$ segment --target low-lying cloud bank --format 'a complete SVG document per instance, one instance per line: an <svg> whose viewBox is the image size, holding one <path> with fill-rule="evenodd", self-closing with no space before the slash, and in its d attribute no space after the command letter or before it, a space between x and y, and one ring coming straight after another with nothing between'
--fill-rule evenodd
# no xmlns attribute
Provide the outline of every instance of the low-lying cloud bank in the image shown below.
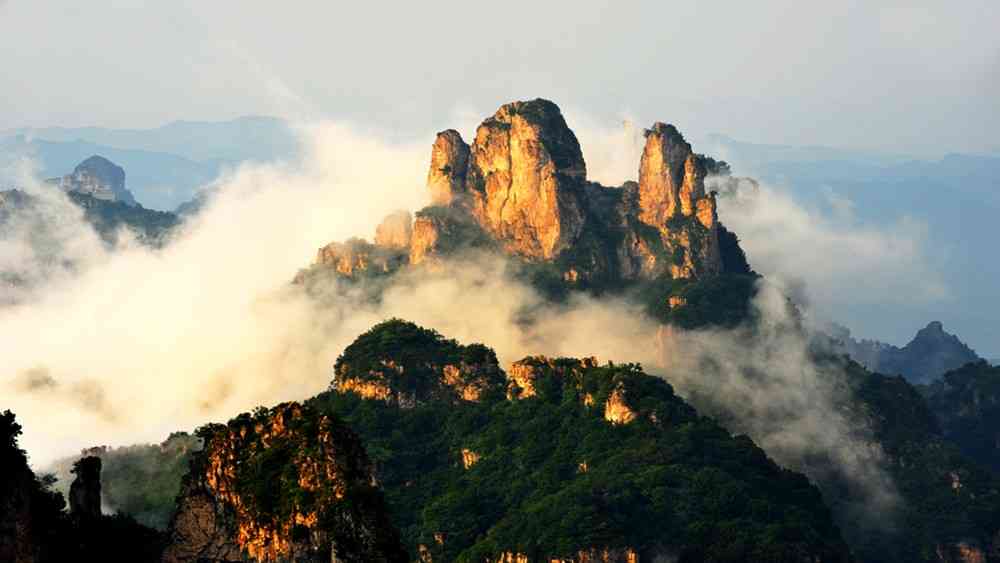
<svg viewBox="0 0 1000 563"><path fill-rule="evenodd" d="M322 307L288 282L323 243L371 233L380 218L396 208L416 209L424 205L427 145L387 145L336 123L302 129L311 149L302 162L244 166L218 182L210 205L161 250L127 244L110 252L89 239L81 217L70 212L59 220L69 227L55 246L81 264L70 275L38 276L39 290L21 304L0 309L0 340L6 348L0 379L3 395L26 429L23 443L37 467L87 446L160 441L173 430L187 430L259 405L306 397L326 388L336 356L360 333L385 317L403 317L463 341L481 341L495 348L505 363L530 354L589 356L620 362L640 362L651 372L664 375L682 395L738 432L748 433L779 462L817 476L830 471L846 476L879 514L895 503L894 487L882 469L881 453L868 437L863 421L847 419L839 407L844 398L828 370L810 361L807 337L793 328L780 279L803 280L814 303L865 280L881 280L892 291L918 291L932 299L943 291L923 259L922 238L912 236L907 225L863 227L800 208L792 198L766 187L750 199L723 199L721 218L743 241L754 267L776 279L762 288L755 304L762 322L755 330L665 331L623 300L579 297L561 306L547 305L532 288L507 276L501 258L465 257L444 272L413 271L393 281L376 305L345 288L331 287ZM595 139L581 135L584 147L595 146L616 172L632 149L613 146L630 137L595 130ZM39 256L11 251L3 266L33 267ZM3 243L17 249L30 229L22 229ZM61 194L46 197L54 208L66 208ZM899 277L910 271L925 274L913 282Z"/></svg>

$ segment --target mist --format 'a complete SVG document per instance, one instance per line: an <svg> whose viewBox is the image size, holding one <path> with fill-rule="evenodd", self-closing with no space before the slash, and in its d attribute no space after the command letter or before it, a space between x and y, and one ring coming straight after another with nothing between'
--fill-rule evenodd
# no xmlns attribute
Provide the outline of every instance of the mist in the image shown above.
<svg viewBox="0 0 1000 563"><path fill-rule="evenodd" d="M328 387L335 358L357 335L390 316L407 319L464 342L482 342L494 348L504 365L528 355L595 356L601 361L636 362L664 378L703 413L717 417L734 433L747 433L780 464L803 471L815 480L844 479L867 512L888 518L897 500L892 482L884 472L882 455L862 417L847 417L841 406L847 401L836 366L816 366L809 352L809 334L800 329L786 298L798 288L807 264L775 259L760 246L782 217L793 219L783 251L825 236L835 246L842 222L818 220L790 198L765 197L781 209L767 214L763 196L759 206L723 204L722 219L744 238L752 265L760 251L774 279L761 285L754 303L755 325L731 330L670 331L644 316L640 308L622 299L576 296L563 304L548 304L533 288L513 278L503 257L477 254L455 257L445 268L411 268L390 280L375 303L357 289L330 280L317 297L289 283L297 270L311 263L318 247L328 242L371 234L381 217L398 208L417 210L425 204L424 178L430 142L394 144L380 141L344 124L326 123L299 129L309 149L302 161L244 165L211 185L209 205L160 250L124 243L109 251L98 244L75 245L71 235L58 248L80 264L69 274L40 280L30 298L0 310L0 340L9 345L0 375L4 395L24 426L23 444L37 468L89 446L159 442L171 432L223 420L256 406L308 397ZM637 166L626 130L585 126L580 131L593 177L606 181ZM871 246L873 257L863 265L876 275L895 276L893 238L886 231L871 227L858 244ZM842 281L857 273L859 267L833 260L826 272ZM81 216L69 212L59 219L86 231ZM62 194L52 194L52 206L63 207ZM918 244L906 260L922 255ZM29 264L38 256L20 254Z"/></svg>

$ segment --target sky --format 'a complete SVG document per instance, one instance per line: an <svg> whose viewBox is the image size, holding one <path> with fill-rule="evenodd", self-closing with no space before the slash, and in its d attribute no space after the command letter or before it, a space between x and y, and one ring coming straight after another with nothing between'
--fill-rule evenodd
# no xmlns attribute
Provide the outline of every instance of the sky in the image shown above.
<svg viewBox="0 0 1000 563"><path fill-rule="evenodd" d="M263 113L299 120L350 118L403 136L447 125L462 108L490 108L512 99L546 97L597 116L631 115L669 121L697 135L719 132L748 142L849 147L927 155L999 151L1000 15L994 0L849 2L525 2L481 3L440 1L432 3L212 1L135 2L130 0L0 0L0 128L59 126L153 127L177 119L214 120Z"/></svg>

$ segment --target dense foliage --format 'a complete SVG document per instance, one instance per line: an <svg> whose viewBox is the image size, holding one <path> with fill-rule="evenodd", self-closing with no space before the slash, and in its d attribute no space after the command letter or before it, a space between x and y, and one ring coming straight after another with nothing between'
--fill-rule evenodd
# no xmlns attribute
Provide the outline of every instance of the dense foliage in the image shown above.
<svg viewBox="0 0 1000 563"><path fill-rule="evenodd" d="M100 457L102 461L102 496L106 505L131 516L144 525L161 530L166 529L174 510L174 500L179 490L182 476L186 473L191 455L201 448L201 439L185 432L174 432L161 444L139 444L115 448L103 447L89 449L83 453ZM70 468L77 458L71 457L56 461L55 466L60 477L70 478ZM68 482L60 489L68 490Z"/></svg>
<svg viewBox="0 0 1000 563"><path fill-rule="evenodd" d="M376 325L358 337L338 358L335 364L335 371L339 376L387 382L391 388L414 396L420 399L430 396L438 387L438 375L444 366L475 366L476 370L461 370L459 377L485 377L484 385L498 386L504 380L495 352L482 344L461 345L453 339L447 339L435 331L398 319L391 319ZM386 355L387 350L393 351L390 355Z"/></svg>
<svg viewBox="0 0 1000 563"><path fill-rule="evenodd" d="M113 242L116 238L119 230L124 228L132 231L140 242L154 246L159 246L165 243L170 233L179 223L178 217L172 213L153 210L116 201L108 201L95 198L89 195L76 192L68 192L67 195L73 203L83 209L85 220L92 225L99 235L108 242Z"/></svg>
<svg viewBox="0 0 1000 563"><path fill-rule="evenodd" d="M989 552L1000 532L1000 480L966 456L940 432L938 420L916 388L902 377L873 374L851 361L846 367L853 395L864 409L863 415L871 422L875 439L886 454L889 471L901 500L892 513L884 516L889 533L865 536L863 529L845 530L862 561L940 561L939 552L948 546L966 544Z"/></svg>
<svg viewBox="0 0 1000 563"><path fill-rule="evenodd" d="M140 563L158 561L163 545L163 538L159 533L138 523L125 514L103 515L97 518L74 518L65 511L66 503L62 494L51 490L55 480L50 476L36 477L27 464L27 458L17 444L21 429L12 412L6 411L0 414L0 560L14 560L26 555L41 563L60 563L66 561L98 561Z"/></svg>
<svg viewBox="0 0 1000 563"><path fill-rule="evenodd" d="M224 424L208 424L195 432L204 442L204 448L193 456L181 495L212 497L215 515L223 515L222 524L228 537L219 539L245 550L249 542L266 541L292 560L325 561L405 561L396 530L388 520L382 496L374 479L370 462L357 435L335 417L323 415L310 407L292 403L284 403L269 409L261 407L250 413L244 413ZM176 518L170 530L173 537L178 530Z"/></svg>
<svg viewBox="0 0 1000 563"><path fill-rule="evenodd" d="M958 446L965 455L989 468L996 474L1000 474L1000 368L981 360L946 373L941 380L931 385L920 387L939 423L944 436Z"/></svg>
<svg viewBox="0 0 1000 563"><path fill-rule="evenodd" d="M804 476L778 467L747 437L732 437L714 421L698 416L663 380L645 375L637 365L598 365L572 359L540 364L533 397L510 400L496 392L477 402L427 401L407 409L333 390L311 400L316 409L342 417L361 435L371 458L376 461L392 517L413 557L423 545L439 561L479 561L507 550L535 557L567 555L592 547L632 547L643 553L674 553L683 561L797 561L811 553L826 561L846 560L846 548L817 489ZM439 351L426 351L438 346L406 322L379 326L358 340L369 357L407 362L416 344L421 354L448 355L453 342L444 340ZM627 424L610 424L604 417L604 406L614 391L622 392L637 419ZM479 460L466 469L462 450L477 455Z"/></svg>

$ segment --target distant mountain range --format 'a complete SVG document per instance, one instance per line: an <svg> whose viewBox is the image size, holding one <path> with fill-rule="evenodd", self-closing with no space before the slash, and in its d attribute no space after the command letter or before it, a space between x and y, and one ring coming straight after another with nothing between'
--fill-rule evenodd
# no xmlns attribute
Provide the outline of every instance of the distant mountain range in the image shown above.
<svg viewBox="0 0 1000 563"><path fill-rule="evenodd" d="M838 322L901 342L909 328L936 318L965 335L981 352L993 357L1000 357L1000 299L996 299L996 284L1000 277L1000 260L994 259L995 223L1000 214L1000 155L944 153L936 158L824 147L802 147L748 143L715 134L698 144L710 153L729 162L733 168L768 185L787 188L801 202L813 208L830 209L831 196L851 201L850 212L859 224L876 226L891 225L907 217L925 225L929 265L941 274L951 299L925 305L883 303L876 307L861 303L848 303L837 309Z"/></svg>
<svg viewBox="0 0 1000 563"><path fill-rule="evenodd" d="M41 176L48 177L62 175L77 163L91 155L99 154L127 169L131 188L137 200L145 207L161 210L172 210L193 198L198 188L212 181L227 167L246 161L268 161L293 157L299 152L299 143L289 124L283 120L267 117L244 117L228 121L214 122L177 121L154 129L61 128L17 129L0 132L0 154L30 156L37 162Z"/></svg>
<svg viewBox="0 0 1000 563"><path fill-rule="evenodd" d="M938 321L932 321L925 327L919 330L911 341L901 348L884 342L870 340L855 340L850 335L850 331L840 326L835 338L842 352L847 354L870 370L889 375L901 375L913 384L929 384L940 378L945 373L981 359L974 351L956 336L944 331L942 323Z"/></svg>

